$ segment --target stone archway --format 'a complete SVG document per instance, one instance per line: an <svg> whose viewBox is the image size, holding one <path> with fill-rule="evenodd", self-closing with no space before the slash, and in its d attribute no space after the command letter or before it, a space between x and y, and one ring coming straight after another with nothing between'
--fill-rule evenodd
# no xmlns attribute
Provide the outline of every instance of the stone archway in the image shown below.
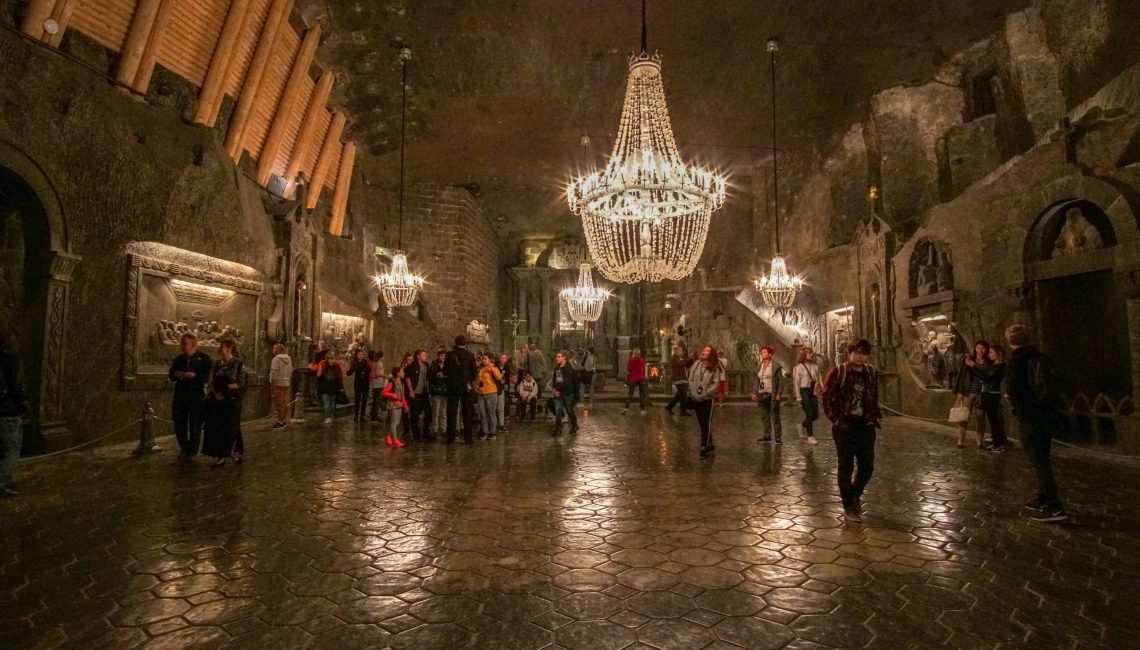
<svg viewBox="0 0 1140 650"><path fill-rule="evenodd" d="M26 448L35 451L61 446L68 435L63 421L61 380L64 369L64 348L71 280L80 258L71 254L61 201L46 174L34 161L13 146L0 140L0 216L3 233L0 255L3 278L0 286L0 318L17 333L26 389L39 428L26 437Z"/></svg>

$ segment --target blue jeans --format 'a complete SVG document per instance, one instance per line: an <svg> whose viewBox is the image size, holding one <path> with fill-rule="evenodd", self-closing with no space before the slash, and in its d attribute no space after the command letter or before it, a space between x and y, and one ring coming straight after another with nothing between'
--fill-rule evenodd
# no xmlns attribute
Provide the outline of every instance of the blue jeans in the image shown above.
<svg viewBox="0 0 1140 650"><path fill-rule="evenodd" d="M0 451L3 455L0 465L0 487L7 486L13 481L16 464L20 456L22 441L22 425L19 417L2 417L0 421Z"/></svg>
<svg viewBox="0 0 1140 650"><path fill-rule="evenodd" d="M337 404L336 401L337 395L325 393L321 394L321 398L324 414L326 418L334 418Z"/></svg>
<svg viewBox="0 0 1140 650"><path fill-rule="evenodd" d="M496 393L479 395L479 402L482 426L482 430L485 435L494 435L496 430L497 418L497 410L498 396Z"/></svg>

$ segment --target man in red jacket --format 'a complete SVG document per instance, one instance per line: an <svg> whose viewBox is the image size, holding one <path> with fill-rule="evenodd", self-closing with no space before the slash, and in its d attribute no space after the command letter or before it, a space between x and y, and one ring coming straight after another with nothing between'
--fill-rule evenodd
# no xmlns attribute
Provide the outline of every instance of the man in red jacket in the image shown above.
<svg viewBox="0 0 1140 650"><path fill-rule="evenodd" d="M865 338L849 344L847 361L831 369L825 380L823 402L825 414L833 424L832 433L838 456L838 483L846 520L855 523L862 522L862 494L873 473L876 430L881 427L882 416L878 400L877 372L868 362L872 346Z"/></svg>

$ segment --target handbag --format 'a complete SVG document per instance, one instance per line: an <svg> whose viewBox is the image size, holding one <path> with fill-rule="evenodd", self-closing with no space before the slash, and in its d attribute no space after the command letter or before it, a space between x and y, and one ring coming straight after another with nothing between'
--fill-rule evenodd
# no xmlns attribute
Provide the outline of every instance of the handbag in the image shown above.
<svg viewBox="0 0 1140 650"><path fill-rule="evenodd" d="M336 404L341 406L348 405L350 402L349 396L347 394L344 388L338 388L336 395Z"/></svg>
<svg viewBox="0 0 1140 650"><path fill-rule="evenodd" d="M956 405L950 409L948 420L950 424L957 424L969 422L969 409L963 405Z"/></svg>

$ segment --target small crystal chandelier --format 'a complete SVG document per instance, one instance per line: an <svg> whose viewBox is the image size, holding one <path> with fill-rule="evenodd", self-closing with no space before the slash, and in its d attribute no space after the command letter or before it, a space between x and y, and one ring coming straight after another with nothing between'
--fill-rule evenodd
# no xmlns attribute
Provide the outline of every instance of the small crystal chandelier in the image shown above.
<svg viewBox="0 0 1140 650"><path fill-rule="evenodd" d="M605 169L573 180L566 191L570 209L582 218L588 249L603 275L613 281L627 283L681 279L691 274L703 251L712 212L724 205L726 180L708 169L682 162L672 131L662 83L660 56L648 54L644 0L642 4L642 52L630 58L630 69L618 135Z"/></svg>
<svg viewBox="0 0 1140 650"><path fill-rule="evenodd" d="M561 296L565 302L571 320L578 322L593 322L599 319L605 302L610 295L608 291L595 286L592 277L592 266L588 263L582 263L579 267L579 278L576 287L565 288L561 292Z"/></svg>
<svg viewBox="0 0 1140 650"><path fill-rule="evenodd" d="M402 66L402 97L401 120L400 164L399 219L399 231L398 246L393 256L391 265L388 272L375 277L374 281L380 290L388 310L388 317L392 317L394 308L408 308L413 305L424 283L424 278L409 271L406 253L402 249L403 220L404 214L405 164L406 116L407 61L411 59L411 49L402 48L399 56Z"/></svg>
<svg viewBox="0 0 1140 650"><path fill-rule="evenodd" d="M771 262L770 272L754 281L755 289L761 293L764 302L768 307L779 310L790 308L794 303L797 294L803 287L803 279L789 272L785 259L780 252L779 233L780 217L779 213L778 156L776 121L776 54L778 50L778 42L774 39L768 41L766 48L770 55L772 124L774 232L775 254Z"/></svg>

